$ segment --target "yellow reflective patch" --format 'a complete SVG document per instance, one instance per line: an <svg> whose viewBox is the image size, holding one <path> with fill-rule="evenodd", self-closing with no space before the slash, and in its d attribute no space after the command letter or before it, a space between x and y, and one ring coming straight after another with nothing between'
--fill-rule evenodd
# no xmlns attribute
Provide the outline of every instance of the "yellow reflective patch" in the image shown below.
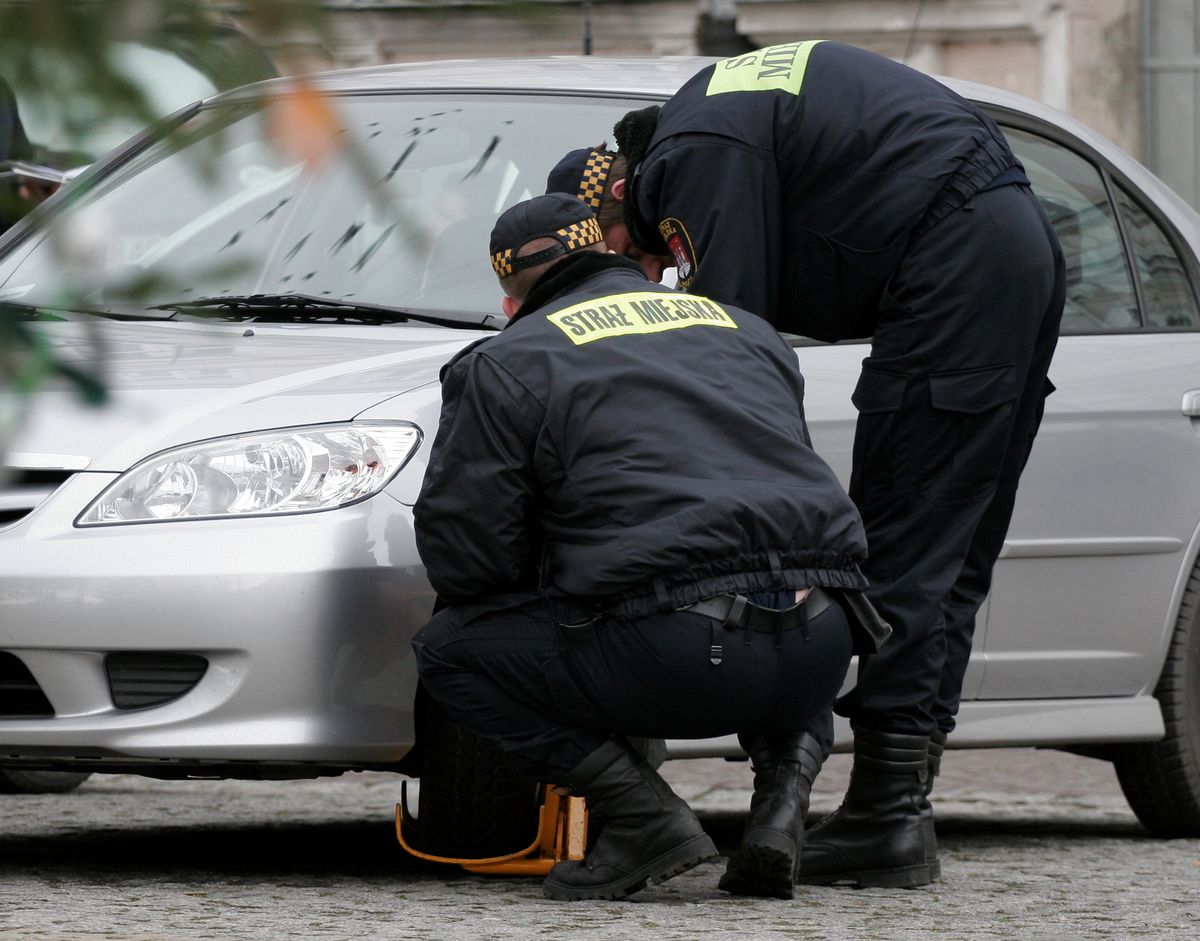
<svg viewBox="0 0 1200 941"><path fill-rule="evenodd" d="M738 329L737 323L716 303L705 298L652 292L638 292L607 296L548 315L547 319L561 330L576 345L618 336L654 334L687 327L702 326Z"/></svg>
<svg viewBox="0 0 1200 941"><path fill-rule="evenodd" d="M767 47L748 54L725 59L716 63L706 92L706 96L743 91L779 90L798 95L802 86L810 54L813 48L825 40L812 40L801 42Z"/></svg>

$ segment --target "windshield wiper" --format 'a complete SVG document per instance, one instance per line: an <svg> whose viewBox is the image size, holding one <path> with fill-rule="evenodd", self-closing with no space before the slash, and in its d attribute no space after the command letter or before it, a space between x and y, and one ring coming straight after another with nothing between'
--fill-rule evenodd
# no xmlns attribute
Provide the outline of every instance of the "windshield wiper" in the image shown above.
<svg viewBox="0 0 1200 941"><path fill-rule="evenodd" d="M115 311L97 310L78 307L56 307L11 300L0 300L0 309L6 309L20 315L26 320L35 321L63 321L70 318L61 315L79 315L121 321L162 321L170 318L166 317Z"/></svg>
<svg viewBox="0 0 1200 941"><path fill-rule="evenodd" d="M205 310L217 311L222 318L266 322L294 322L298 320L328 319L332 321L379 324L413 321L458 329L501 329L506 321L498 315L484 314L478 321L442 316L433 312L326 298L300 293L260 294L204 297L193 300L156 305L149 309L171 311L177 313L193 313Z"/></svg>

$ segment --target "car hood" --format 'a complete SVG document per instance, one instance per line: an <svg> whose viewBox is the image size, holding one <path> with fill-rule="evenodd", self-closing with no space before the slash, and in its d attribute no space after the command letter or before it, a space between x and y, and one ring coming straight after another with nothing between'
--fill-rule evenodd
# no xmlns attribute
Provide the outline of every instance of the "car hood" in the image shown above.
<svg viewBox="0 0 1200 941"><path fill-rule="evenodd" d="M150 454L198 440L270 428L344 421L399 394L437 381L440 368L459 348L482 335L476 332L412 325L211 324L143 322L100 324L99 367L109 393L109 403L99 408L86 406L68 389L56 384L17 404L24 414L8 452L15 462L27 465L120 472ZM59 356L86 366L96 347L88 325L73 322L38 325ZM4 394L0 409L16 401L10 392Z"/></svg>

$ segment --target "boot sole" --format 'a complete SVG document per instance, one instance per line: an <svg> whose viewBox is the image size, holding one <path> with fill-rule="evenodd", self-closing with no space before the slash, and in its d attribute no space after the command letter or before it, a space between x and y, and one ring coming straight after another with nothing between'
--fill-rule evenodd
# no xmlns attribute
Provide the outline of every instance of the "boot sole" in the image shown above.
<svg viewBox="0 0 1200 941"><path fill-rule="evenodd" d="M799 844L787 834L771 828L749 830L738 849L729 860L725 873L719 883L719 889L738 895L769 898L792 899L794 895L794 883L799 864Z"/></svg>
<svg viewBox="0 0 1200 941"><path fill-rule="evenodd" d="M890 888L913 888L929 884L940 878L941 874L940 861L936 861L889 869L879 869L836 872L821 874L800 874L796 880L798 884L813 885L831 885L837 883L851 883L863 888L879 887Z"/></svg>
<svg viewBox="0 0 1200 941"><path fill-rule="evenodd" d="M542 886L544 897L560 901L597 900L618 900L638 892L649 884L658 884L719 856L716 846L707 834L700 834L655 858L622 878L591 886L574 886L553 881L552 877L547 877Z"/></svg>
<svg viewBox="0 0 1200 941"><path fill-rule="evenodd" d="M733 894L754 897L788 899L794 898L794 885L795 855L774 847L756 845L742 846L729 861L726 871L719 882L719 889Z"/></svg>

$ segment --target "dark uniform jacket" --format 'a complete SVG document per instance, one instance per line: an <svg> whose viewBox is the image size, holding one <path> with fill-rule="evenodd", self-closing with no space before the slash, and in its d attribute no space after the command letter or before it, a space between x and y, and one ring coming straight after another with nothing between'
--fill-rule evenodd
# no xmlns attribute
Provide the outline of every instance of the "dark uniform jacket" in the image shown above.
<svg viewBox="0 0 1200 941"><path fill-rule="evenodd" d="M450 605L538 585L549 593L592 601L597 609L619 616L635 616L688 603L726 591L811 586L858 589L866 586L857 564L865 557L865 536L856 510L829 467L812 449L802 411L803 383L793 351L769 324L755 316L648 282L636 265L617 256L587 252L570 256L546 273L505 331L462 352L443 372L443 413L415 514L417 545L434 589Z"/></svg>
<svg viewBox="0 0 1200 941"><path fill-rule="evenodd" d="M633 179L634 234L642 245L659 234L677 259L681 288L760 314L782 330L828 340L871 336L878 302L912 235L932 225L984 187L1027 180L997 125L978 108L932 78L876 54L834 42L812 41L773 47L719 62L699 72L662 109L654 135Z"/></svg>

